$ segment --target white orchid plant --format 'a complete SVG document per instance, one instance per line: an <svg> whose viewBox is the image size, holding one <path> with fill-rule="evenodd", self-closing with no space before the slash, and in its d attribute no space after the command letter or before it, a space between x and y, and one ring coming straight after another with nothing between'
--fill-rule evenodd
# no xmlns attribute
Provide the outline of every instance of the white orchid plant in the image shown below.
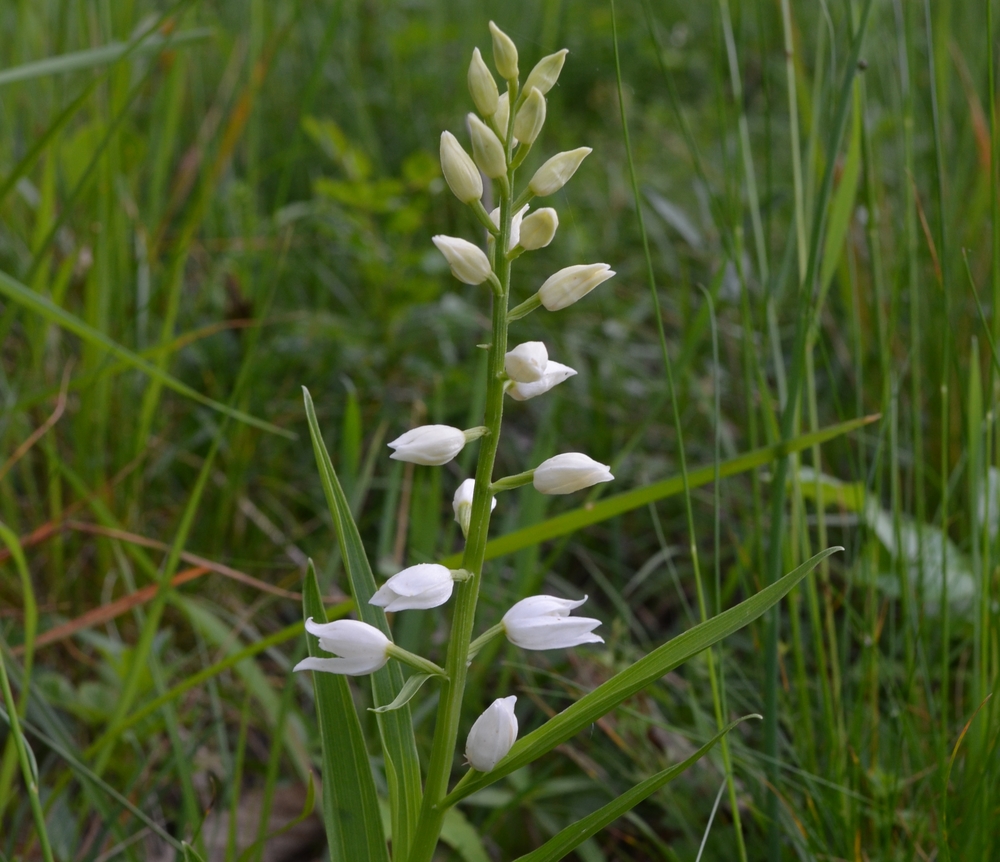
<svg viewBox="0 0 1000 862"><path fill-rule="evenodd" d="M468 668L488 641L503 636L524 650L562 649L604 641L594 631L600 620L570 614L586 601L539 594L516 601L499 623L476 636L476 612L482 582L491 515L501 492L529 484L542 494L570 494L613 479L610 468L581 453L561 453L527 471L494 480L493 473L500 440L505 395L519 401L541 396L577 372L551 359L543 342L524 342L508 350L508 330L513 323L542 306L551 312L566 309L616 274L605 262L570 266L553 273L531 296L512 307L511 265L522 253L549 245L560 223L551 206L528 212L532 199L553 194L569 181L591 150L585 147L556 154L542 164L519 194L515 188L516 175L546 121L546 95L559 79L567 50L541 58L521 85L517 49L512 40L491 22L493 60L506 89L502 95L478 48L473 51L467 82L478 114L467 115L472 155L446 130L440 140L441 168L450 189L486 229L486 248L461 238L436 235L433 239L459 282L489 286L492 325L483 425L464 430L440 424L410 429L389 444L394 459L432 467L447 464L474 440L480 445L475 475L458 485L452 507L466 541L460 569L427 562L405 568L378 587L319 429L308 390L304 397L315 454L342 550L358 619L327 620L312 566L305 581L304 604L310 656L297 664L295 671L312 671L322 748L322 801L333 862L430 862L452 807L475 791L546 754L671 669L762 614L791 589L828 550L743 603L664 644L519 740L514 695L501 696L488 705L468 731L464 751L469 769L452 785L463 718ZM534 862L559 859L696 761L737 722L722 728L686 761L664 769L522 858ZM393 644L387 612L427 609L452 604L444 667ZM360 722L345 677L370 675L383 757L389 828L387 836ZM409 704L430 679L439 683L437 714L426 772L421 774ZM489 214L483 205L484 178L494 183L499 206Z"/></svg>

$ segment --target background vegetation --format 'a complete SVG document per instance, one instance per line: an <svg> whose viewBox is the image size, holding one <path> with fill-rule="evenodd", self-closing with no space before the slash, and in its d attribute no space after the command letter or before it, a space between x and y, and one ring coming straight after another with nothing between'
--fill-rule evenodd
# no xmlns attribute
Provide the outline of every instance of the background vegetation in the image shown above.
<svg viewBox="0 0 1000 862"><path fill-rule="evenodd" d="M337 553L306 433L299 386L309 386L371 555L382 575L456 550L450 495L469 468L468 456L442 470L388 462L384 441L421 421L476 425L485 294L451 279L429 236L476 230L441 181L435 150L441 128L463 133L466 62L493 17L520 45L524 66L560 46L571 50L530 169L550 152L588 144L595 151L557 201L562 227L552 247L520 260L521 296L562 265L601 259L619 274L575 309L570 328L540 312L523 329L580 374L540 401L510 406L503 473L571 449L613 464L619 493L697 468L848 419L881 414L851 434L690 490L697 555L691 555L684 494L675 493L542 545L532 544L490 563L483 624L529 592L589 593L608 648L528 656L505 645L474 670L480 704L513 691L524 729L700 617L696 576L704 581L707 613L727 607L830 543L848 547L783 604L779 622L750 626L713 653L724 714L767 713L771 723L743 724L730 743L747 859L994 859L1000 839L997 683L1000 442L996 425L1000 291L994 3L835 0L814 4L776 2L472 2L13 0L0 5L0 499L2 652L36 760L53 846L59 860L149 859L200 830L206 854L222 860L267 831L268 813L296 815L318 746L309 680L288 675L304 648L298 588L306 558L314 557L331 604L345 614ZM469 800L441 858L509 859L701 744L717 726L707 657L684 666L553 755ZM734 816L719 760L703 763L577 852L580 860L693 860L707 831L702 859L737 859ZM0 859L38 856L10 734L0 760ZM581 504L523 491L500 501L495 536ZM619 108L627 117L644 227L676 389L671 400ZM393 627L404 647L440 642L447 613L400 614ZM617 96L614 15L624 98ZM434 705L425 700L414 714L425 725Z"/></svg>

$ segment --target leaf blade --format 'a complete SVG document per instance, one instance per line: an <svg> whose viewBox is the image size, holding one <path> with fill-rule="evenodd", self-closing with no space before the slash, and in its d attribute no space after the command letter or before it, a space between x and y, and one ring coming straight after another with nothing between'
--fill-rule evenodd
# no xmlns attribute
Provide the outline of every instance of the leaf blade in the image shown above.
<svg viewBox="0 0 1000 862"><path fill-rule="evenodd" d="M534 851L517 858L514 862L557 862L585 841L626 813L657 790L675 778L700 759L723 737L739 724L751 718L761 718L757 714L737 719L721 730L684 761L667 768L647 779L594 812L562 830Z"/></svg>
<svg viewBox="0 0 1000 862"><path fill-rule="evenodd" d="M346 678L340 675L313 671L312 676L320 730L323 769L322 806L330 853L333 862L353 862L360 859L370 859L374 862L389 862L387 844L384 836L376 791L361 726ZM313 565L310 560L303 589L303 614L321 623L326 622L326 616ZM308 638L310 656L322 655L315 638Z"/></svg>
<svg viewBox="0 0 1000 862"><path fill-rule="evenodd" d="M321 433L312 399L307 389L303 387L304 404L314 453L331 516L333 520L358 614L363 621L380 629L388 638L391 634L384 611L369 601L376 591L375 580L347 499L341 486ZM377 714L378 725L383 743L387 782L389 786L394 854L399 859L406 859L412 834L416 827L422 799L422 783L410 708L406 703L397 709ZM402 671L396 662L390 662L372 675L373 695L376 707L391 705L404 687Z"/></svg>
<svg viewBox="0 0 1000 862"><path fill-rule="evenodd" d="M777 603L821 561L842 548L834 547L820 552L794 570L738 605L697 625L654 650L629 668L619 673L516 742L505 758L489 773L468 772L442 802L444 806L452 805L474 792L540 757L613 709L619 704L692 657L758 618Z"/></svg>

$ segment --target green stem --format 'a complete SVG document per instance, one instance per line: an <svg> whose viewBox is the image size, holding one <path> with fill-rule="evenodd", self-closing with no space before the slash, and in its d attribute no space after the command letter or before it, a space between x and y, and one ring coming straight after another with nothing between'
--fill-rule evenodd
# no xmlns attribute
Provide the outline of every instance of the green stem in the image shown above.
<svg viewBox="0 0 1000 862"><path fill-rule="evenodd" d="M411 667L419 672L443 677L446 676L446 671L435 663L394 644L390 644L388 650L389 656Z"/></svg>
<svg viewBox="0 0 1000 862"><path fill-rule="evenodd" d="M37 836L45 862L53 862L53 856L46 829L46 825L38 790L37 776L32 766L21 729L17 706L14 700L7 673L2 651L0 651L0 682L11 736L14 742L23 777L27 790Z"/></svg>
<svg viewBox="0 0 1000 862"><path fill-rule="evenodd" d="M541 306L540 296L536 293L507 313L506 318L508 324L524 317Z"/></svg>
<svg viewBox="0 0 1000 862"><path fill-rule="evenodd" d="M502 491L511 490L532 483L535 471L533 469L520 473L511 475L498 480L490 485L490 494L495 494Z"/></svg>
<svg viewBox="0 0 1000 862"><path fill-rule="evenodd" d="M485 646L491 641L505 633L505 628L502 622L493 626L477 638L470 644L469 651L469 656L470 660L476 656L481 650Z"/></svg>
<svg viewBox="0 0 1000 862"><path fill-rule="evenodd" d="M511 263L503 253L495 255L495 271L501 290L494 296L492 306L492 342L489 348L485 424L488 429L479 450L470 524L461 567L472 574L468 581L456 583L453 617L445 668L447 676L442 685L419 822L407 862L430 862L436 848L446 808L439 805L446 795L456 747L470 654L472 637L491 514L492 476L501 430L505 382L504 361L506 351ZM514 170L510 168L501 185L500 210L500 233L495 243L504 251L509 243L513 210L512 194ZM507 127L506 148L508 165L510 158L514 111L512 106ZM516 92L515 83L510 86L512 103Z"/></svg>

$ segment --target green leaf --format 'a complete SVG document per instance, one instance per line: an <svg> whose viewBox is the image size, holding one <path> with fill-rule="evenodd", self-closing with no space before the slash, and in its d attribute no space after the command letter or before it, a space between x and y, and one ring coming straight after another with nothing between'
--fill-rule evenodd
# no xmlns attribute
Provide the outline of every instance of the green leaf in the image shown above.
<svg viewBox="0 0 1000 862"><path fill-rule="evenodd" d="M356 862L362 860L389 862L388 851L380 817L378 800L364 738L347 680L343 675L312 671L322 750L322 799L323 815L332 862ZM305 617L324 624L327 620L313 565L310 560L303 588L303 612ZM315 638L309 637L309 654L323 656Z"/></svg>
<svg viewBox="0 0 1000 862"><path fill-rule="evenodd" d="M380 714L396 710L406 705L419 690L428 679L436 674L415 673L407 679L396 698L389 704L370 709L373 713Z"/></svg>
<svg viewBox="0 0 1000 862"><path fill-rule="evenodd" d="M750 623L776 604L820 562L842 548L834 546L819 553L777 581L738 605L700 624L662 645L627 669L619 673L516 742L506 757L491 772L483 774L471 769L441 804L452 805L463 798L537 759L608 713L622 702L694 656Z"/></svg>
<svg viewBox="0 0 1000 862"><path fill-rule="evenodd" d="M309 392L303 387L305 409L315 456L331 516L333 520L358 614L363 621L380 629L387 637L391 636L384 610L369 603L376 590L376 584L355 522L324 442ZM419 815L422 798L422 783L410 708L405 704L397 709L376 715L382 740L391 811L394 855L401 860L406 858ZM372 674L373 697L376 707L392 705L404 686L402 671L397 662L391 660L386 666Z"/></svg>
<svg viewBox="0 0 1000 862"><path fill-rule="evenodd" d="M0 294L45 318L49 322L75 334L88 343L109 353L182 395L244 423L290 439L296 439L293 433L217 401L211 399L183 383L69 312L56 305L48 298L34 291L5 273L0 271Z"/></svg>
<svg viewBox="0 0 1000 862"><path fill-rule="evenodd" d="M724 736L740 723L751 718L760 719L760 715L749 715L736 720L720 731L687 759L652 776L593 813L562 830L537 849L518 858L515 862L554 862L563 858L585 841L626 813L646 798L682 773L706 754Z"/></svg>
<svg viewBox="0 0 1000 862"><path fill-rule="evenodd" d="M682 477L677 476L601 500L489 541L487 545L485 558L489 560L574 532L586 526L600 522L664 498L682 493L684 489ZM794 438L787 442L757 449L723 462L719 466L719 477L724 478L739 474L771 462L788 454L806 449L848 433L879 419L877 415L851 420ZM715 466L709 466L688 472L689 486L694 488L709 484L715 480ZM444 566L455 567L460 564L461 554L455 554L440 561Z"/></svg>

